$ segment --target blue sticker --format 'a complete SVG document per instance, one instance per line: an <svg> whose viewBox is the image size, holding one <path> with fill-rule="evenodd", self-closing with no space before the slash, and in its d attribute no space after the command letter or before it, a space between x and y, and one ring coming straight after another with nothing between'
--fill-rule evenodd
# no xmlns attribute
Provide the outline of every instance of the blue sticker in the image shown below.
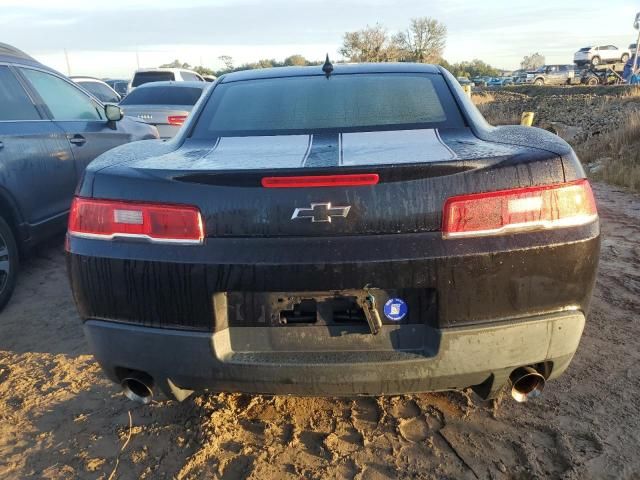
<svg viewBox="0 0 640 480"><path fill-rule="evenodd" d="M405 317L408 312L408 307L406 303L401 299L397 298L391 298L385 303L384 308L384 313L386 317L390 320L395 321L400 321Z"/></svg>

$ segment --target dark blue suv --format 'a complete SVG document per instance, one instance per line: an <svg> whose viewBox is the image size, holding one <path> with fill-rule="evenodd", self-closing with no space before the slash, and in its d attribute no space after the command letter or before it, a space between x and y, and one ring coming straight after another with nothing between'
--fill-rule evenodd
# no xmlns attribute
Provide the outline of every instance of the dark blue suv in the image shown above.
<svg viewBox="0 0 640 480"><path fill-rule="evenodd" d="M118 145L137 140L158 138L157 129L123 115L116 105L105 105L76 86L73 82L13 47L0 43L0 310L7 303L15 285L20 255L32 245L52 234L63 231L75 188L87 165L100 154Z"/></svg>

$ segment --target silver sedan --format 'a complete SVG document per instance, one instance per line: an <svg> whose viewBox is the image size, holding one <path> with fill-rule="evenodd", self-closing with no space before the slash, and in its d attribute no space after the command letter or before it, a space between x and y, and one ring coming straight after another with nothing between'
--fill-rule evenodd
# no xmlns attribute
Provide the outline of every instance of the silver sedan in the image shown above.
<svg viewBox="0 0 640 480"><path fill-rule="evenodd" d="M176 134L187 118L193 107L210 83L202 82L183 82L164 81L144 84L136 88L119 103L125 115L136 118L146 123L156 126L161 138L171 138Z"/></svg>

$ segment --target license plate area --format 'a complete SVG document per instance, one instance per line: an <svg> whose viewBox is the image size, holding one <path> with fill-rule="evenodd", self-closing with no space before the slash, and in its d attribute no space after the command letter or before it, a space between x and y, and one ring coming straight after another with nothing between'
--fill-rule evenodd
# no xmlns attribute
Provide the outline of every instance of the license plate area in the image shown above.
<svg viewBox="0 0 640 480"><path fill-rule="evenodd" d="M437 305L435 291L430 289L380 289L372 288L321 292L316 291L304 292L222 292L214 294L214 309L216 317L216 331L229 327L238 327L265 326L287 328L311 326L339 326L360 327L364 330L370 330L375 333L375 323L380 325L419 324L437 326ZM407 314L400 320L392 320L386 317L384 311L384 304L391 298L401 298L407 305Z"/></svg>

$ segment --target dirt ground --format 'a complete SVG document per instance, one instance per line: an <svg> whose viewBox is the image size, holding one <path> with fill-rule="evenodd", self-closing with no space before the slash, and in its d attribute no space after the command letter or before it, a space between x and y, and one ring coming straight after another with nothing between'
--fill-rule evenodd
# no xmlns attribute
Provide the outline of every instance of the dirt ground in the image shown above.
<svg viewBox="0 0 640 480"><path fill-rule="evenodd" d="M105 380L89 353L67 284L61 240L44 247L25 263L14 298L0 317L0 478L18 479L29 477L59 479L80 478L219 478L223 479L312 478L456 478L560 478L571 479L640 478L640 196L602 184L596 186L604 236L598 281L591 313L578 353L564 377L549 383L542 398L529 404L517 404L505 397L501 401L480 403L467 394L454 392L397 397L343 399L250 396L234 394L204 394L180 403L160 400L144 408L125 399L117 386Z"/></svg>

